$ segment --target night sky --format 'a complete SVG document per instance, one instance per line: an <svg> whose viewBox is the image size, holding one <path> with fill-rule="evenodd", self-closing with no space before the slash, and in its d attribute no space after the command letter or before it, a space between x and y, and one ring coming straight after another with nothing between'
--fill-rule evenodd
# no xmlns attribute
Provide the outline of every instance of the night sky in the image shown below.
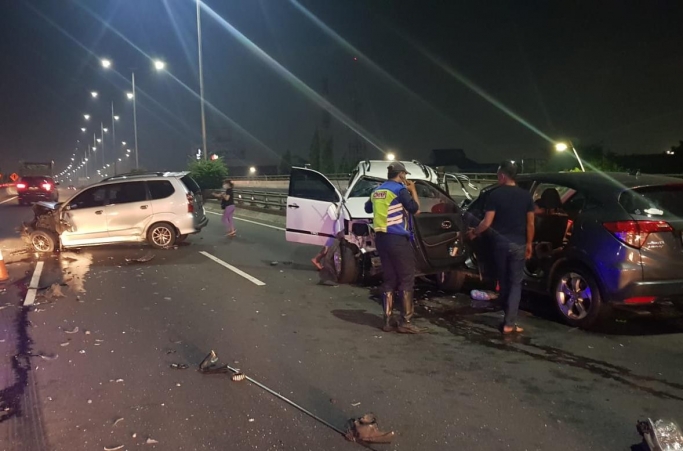
<svg viewBox="0 0 683 451"><path fill-rule="evenodd" d="M348 118L355 119L368 140L381 149L395 151L400 158L426 158L431 148L461 148L479 162L544 155L550 147L545 138L570 138L582 144L601 143L616 153L661 153L683 138L683 2L648 0L501 1L319 0L208 0L202 16L206 98L216 109L207 108L209 150L227 148L244 155L244 164L275 164L286 149L305 157L314 131L321 121L322 109L305 86L322 95L327 80L330 103ZM3 0L0 6L0 171L12 170L18 160L56 160L58 171L66 165L77 146L92 141L93 123L111 124L111 101L122 120L117 125L117 141L133 142L132 107L124 93L130 90L130 73L136 70L140 163L148 169L180 169L201 143L195 0ZM331 122L337 160L347 151L352 132L337 118ZM227 22L298 79L282 77L282 70L267 62L227 29ZM161 58L168 64L167 73L156 73L148 57ZM321 29L303 10L307 10L342 38L343 42ZM115 70L104 71L98 58L111 58ZM368 142L368 157L379 157L381 152ZM91 90L100 92L97 101L90 97ZM87 138L79 129L89 127ZM86 124L83 113L93 115Z"/></svg>

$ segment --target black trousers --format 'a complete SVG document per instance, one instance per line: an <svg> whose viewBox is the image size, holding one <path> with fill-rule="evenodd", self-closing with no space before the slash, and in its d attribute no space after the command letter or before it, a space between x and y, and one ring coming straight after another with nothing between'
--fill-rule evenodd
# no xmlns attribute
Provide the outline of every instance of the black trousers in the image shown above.
<svg viewBox="0 0 683 451"><path fill-rule="evenodd" d="M409 237L400 235L378 232L375 236L375 244L381 261L383 273L383 281L382 286L383 292L403 291L408 292L412 292L414 288L415 272L415 254Z"/></svg>

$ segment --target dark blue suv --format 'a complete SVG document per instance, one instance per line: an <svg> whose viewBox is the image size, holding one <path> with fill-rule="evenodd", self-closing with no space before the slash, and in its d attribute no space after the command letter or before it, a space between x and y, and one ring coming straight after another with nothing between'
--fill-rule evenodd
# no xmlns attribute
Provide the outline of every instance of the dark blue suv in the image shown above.
<svg viewBox="0 0 683 451"><path fill-rule="evenodd" d="M593 326L615 306L636 309L652 309L663 304L681 309L683 302L683 180L664 176L590 172L582 173L526 174L518 176L518 185L530 191L536 201L537 209L533 258L527 262L524 285L526 290L551 294L558 312L569 325L585 328ZM489 241L485 235L470 243L472 256L465 271L495 281ZM464 212L466 225L472 226L482 220L487 197L497 186L486 187Z"/></svg>

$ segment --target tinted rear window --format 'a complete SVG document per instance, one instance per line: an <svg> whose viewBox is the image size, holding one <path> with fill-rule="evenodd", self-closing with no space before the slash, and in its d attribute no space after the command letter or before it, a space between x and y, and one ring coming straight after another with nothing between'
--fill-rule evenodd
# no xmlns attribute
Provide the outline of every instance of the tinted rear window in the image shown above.
<svg viewBox="0 0 683 451"><path fill-rule="evenodd" d="M150 193L152 199L162 199L170 197L175 191L172 184L167 180L163 180L159 181L151 181L147 182Z"/></svg>
<svg viewBox="0 0 683 451"><path fill-rule="evenodd" d="M633 189L622 193L619 199L619 203L631 214L636 215L665 216L670 216L683 217L683 184L670 185L654 186Z"/></svg>
<svg viewBox="0 0 683 451"><path fill-rule="evenodd" d="M201 192L201 188L200 187L194 179L188 175L186 175L181 178L181 181L189 191L195 194L199 194Z"/></svg>
<svg viewBox="0 0 683 451"><path fill-rule="evenodd" d="M48 177L33 176L30 176L26 177L22 177L19 182L25 183L29 185L39 185L45 183L49 183L53 184L54 183L52 179Z"/></svg>

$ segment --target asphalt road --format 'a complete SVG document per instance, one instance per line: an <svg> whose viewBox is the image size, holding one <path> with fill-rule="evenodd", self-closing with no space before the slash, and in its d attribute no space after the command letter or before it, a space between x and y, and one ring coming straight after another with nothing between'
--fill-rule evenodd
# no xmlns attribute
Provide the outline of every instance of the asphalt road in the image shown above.
<svg viewBox="0 0 683 451"><path fill-rule="evenodd" d="M504 340L495 329L501 313L472 308L467 296L439 293L427 284L420 285L421 314L417 324L431 328L429 335L407 336L381 332L381 310L368 287L321 286L309 260L317 249L287 244L282 230L238 219L236 239L224 238L218 215L212 214L208 228L175 250L153 251L143 246L99 247L44 258L36 289L62 283L63 297L38 289L35 307L20 309L39 261L30 255L8 265L13 280L0 290L0 336L0 384L0 450L101 450L106 448L196 450L350 450L357 447L329 428L248 381L233 382L225 375L200 375L196 366L212 348L227 363L342 430L347 420L367 412L376 413L381 428L397 431L393 445L376 445L374 449L417 450L625 450L639 441L635 421L646 417L683 419L683 336L678 321L620 317L599 333L589 333L558 324L542 305L549 300L533 299L521 321L529 333L516 339ZM0 204L0 241L8 239L19 218L30 216L30 209ZM125 259L151 256L148 262L130 262ZM173 363L189 365L183 370L170 368Z"/></svg>

